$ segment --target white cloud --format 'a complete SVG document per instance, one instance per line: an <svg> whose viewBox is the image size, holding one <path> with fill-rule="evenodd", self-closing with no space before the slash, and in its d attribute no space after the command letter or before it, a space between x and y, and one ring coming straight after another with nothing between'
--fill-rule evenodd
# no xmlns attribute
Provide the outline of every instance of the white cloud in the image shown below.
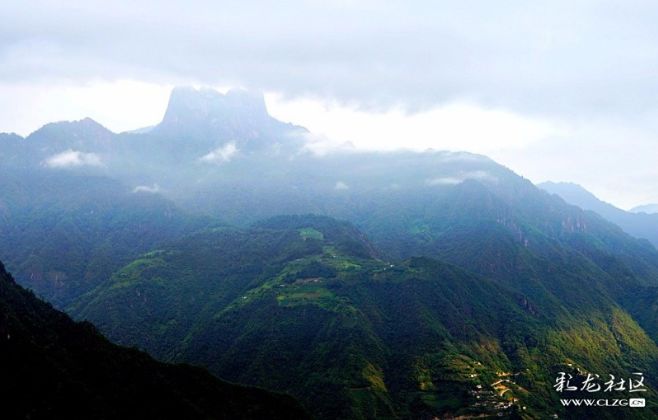
<svg viewBox="0 0 658 420"><path fill-rule="evenodd" d="M161 191L161 190L160 186L156 183L151 186L145 185L140 185L135 187L132 192L135 193L157 193Z"/></svg>
<svg viewBox="0 0 658 420"><path fill-rule="evenodd" d="M238 151L235 142L231 142L224 145L213 150L207 154L201 157L200 160L204 162L215 163L220 163L229 162L235 155Z"/></svg>
<svg viewBox="0 0 658 420"><path fill-rule="evenodd" d="M341 181L337 181L334 187L335 190L348 190L349 188L349 186L345 183Z"/></svg>
<svg viewBox="0 0 658 420"><path fill-rule="evenodd" d="M658 4L648 1L624 2L623 14L617 1L555 1L545 2L437 2L418 0L400 2L351 1L233 2L204 0L182 1L113 1L111 10L94 0L3 2L0 47L0 79L25 81L110 80L133 77L155 81L242 85L294 95L309 93L373 108L402 104L414 110L471 97L488 106L500 106L524 111L559 113L566 116L591 112L633 113L654 105L657 82L653 70L656 66L655 42ZM608 28L607 36L601 36L601 28Z"/></svg>
<svg viewBox="0 0 658 420"><path fill-rule="evenodd" d="M272 115L284 121L292 121L309 129L312 134L307 134L308 149L319 154L334 150L384 150L407 149L421 151L429 149L459 151L488 154L494 151L522 149L529 145L563 133L564 129L562 124L536 117L525 116L508 110L487 108L467 102L457 102L412 114L407 113L401 107L383 111L366 110L333 102L329 102L312 99L302 99L288 100L276 94L267 94L266 98L268 109Z"/></svg>
<svg viewBox="0 0 658 420"><path fill-rule="evenodd" d="M322 144L353 142L356 148L387 150L395 148L464 150L488 155L534 180L565 179L582 184L610 201L627 206L658 200L655 125L658 55L656 51L658 2L583 1L509 2L435 2L429 1L385 2L369 0L262 2L115 0L110 9L93 0L2 2L0 41L0 131L14 131L25 135L49 121L76 120L89 116L117 132L153 124L162 116L170 84L236 85L280 93L286 98L321 97L354 112L344 115L331 108L292 109L288 114L270 106L276 115L305 126L329 141L312 144L314 149L330 150ZM574 132L556 135L554 122L579 125ZM466 102L479 105L458 112L453 105ZM398 110L422 111L416 117ZM634 147L622 149L632 140Z"/></svg>
<svg viewBox="0 0 658 420"><path fill-rule="evenodd" d="M357 151L353 143L349 142L339 143L333 141L324 135L319 135L312 132L304 132L300 133L293 133L293 138L297 137L302 139L304 143L304 147L300 153L310 152L316 155L326 155L326 154L340 151L345 152Z"/></svg>
<svg viewBox="0 0 658 420"><path fill-rule="evenodd" d="M130 80L119 80L111 82L97 81L88 84L71 82L70 84L12 83L5 81L0 81L0 132L9 131L26 136L47 123L55 121L71 121L89 117L99 122L115 132L122 132L157 124L164 114L171 86ZM14 98L13 106L8 106L4 98Z"/></svg>
<svg viewBox="0 0 658 420"><path fill-rule="evenodd" d="M438 178L434 178L428 179L426 181L426 185L430 186L445 185L455 185L460 184L464 180L459 178L453 177L436 177Z"/></svg>
<svg viewBox="0 0 658 420"><path fill-rule="evenodd" d="M477 180L487 182L494 182L494 183L498 181L497 177L485 171L480 170L476 171L464 172L454 176L439 177L427 179L424 183L429 186L456 185L461 183L468 179Z"/></svg>
<svg viewBox="0 0 658 420"><path fill-rule="evenodd" d="M103 165L99 156L94 153L87 153L70 149L69 150L52 156L45 160L44 164L49 167L54 168L62 168L86 166L98 167Z"/></svg>

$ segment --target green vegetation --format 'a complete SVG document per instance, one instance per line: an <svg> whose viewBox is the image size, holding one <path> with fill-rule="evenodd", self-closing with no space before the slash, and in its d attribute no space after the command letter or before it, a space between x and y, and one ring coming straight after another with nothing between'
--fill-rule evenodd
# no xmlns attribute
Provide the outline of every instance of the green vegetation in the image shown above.
<svg viewBox="0 0 658 420"><path fill-rule="evenodd" d="M39 295L59 307L65 307L77 298L107 280L113 273L143 253L151 250L159 244L186 235L210 224L206 218L187 215L167 200L152 194L133 194L119 183L105 178L90 177L81 182L80 177L66 174L55 174L36 170L28 173L0 173L0 232L2 236L0 243L0 256L22 285L32 289Z"/></svg>
<svg viewBox="0 0 658 420"><path fill-rule="evenodd" d="M324 235L319 231L315 229L311 228L304 228L300 229L300 234L303 239L309 239L320 240L320 241L324 240Z"/></svg>
<svg viewBox="0 0 658 420"><path fill-rule="evenodd" d="M318 418L412 418L448 415L512 415L535 416L539 413L562 412L552 387L557 372L569 363L590 372L623 373L638 370L650 376L658 359L658 348L627 312L601 288L591 296L568 296L560 303L554 297L558 286L565 294L568 278L590 278L600 272L584 263L577 266L583 272L562 272L564 283L546 285L529 295L500 280L496 281L426 257L393 262L380 259L361 233L343 223L316 215L272 219L248 229L226 229L201 232L144 255L115 274L110 282L89 294L73 310L79 316L92 321L117 342L139 346L167 361L183 361L206 366L214 373L235 382L287 391L299 399ZM537 264L530 254L526 263ZM302 235L301 231L323 234ZM656 413L649 408L647 418ZM585 311L575 309L579 303Z"/></svg>
<svg viewBox="0 0 658 420"><path fill-rule="evenodd" d="M0 366L2 373L0 384L4 418L91 418L95 419L166 418L202 419L213 418L278 419L305 418L309 417L292 398L258 389L238 386L218 380L202 369L183 365L168 365L155 361L145 353L111 344L88 323L74 323L69 317L53 308L16 284L0 264L0 338Z"/></svg>

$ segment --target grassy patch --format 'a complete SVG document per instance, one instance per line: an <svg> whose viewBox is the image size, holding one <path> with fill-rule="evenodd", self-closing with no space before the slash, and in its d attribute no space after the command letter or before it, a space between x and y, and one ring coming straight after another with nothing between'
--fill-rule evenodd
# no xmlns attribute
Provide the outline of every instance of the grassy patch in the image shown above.
<svg viewBox="0 0 658 420"><path fill-rule="evenodd" d="M303 228L299 230L300 236L305 240L311 239L314 240L318 240L323 241L324 239L324 235L319 231L313 228L307 227L308 228Z"/></svg>

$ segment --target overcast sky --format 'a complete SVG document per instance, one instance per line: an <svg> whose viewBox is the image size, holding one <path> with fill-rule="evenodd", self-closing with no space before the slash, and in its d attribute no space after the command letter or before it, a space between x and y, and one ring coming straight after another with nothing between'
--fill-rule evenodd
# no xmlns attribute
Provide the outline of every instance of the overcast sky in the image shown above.
<svg viewBox="0 0 658 420"><path fill-rule="evenodd" d="M486 154L534 181L554 180L579 182L602 198L625 208L658 199L658 2L648 1L383 1L162 1L20 1L0 3L0 131L31 132L48 121L92 117L117 132L155 123L162 117L170 87L184 84L250 88L266 91L269 110L277 117L309 127L325 148L349 142L358 148L390 149L397 148L466 150Z"/></svg>

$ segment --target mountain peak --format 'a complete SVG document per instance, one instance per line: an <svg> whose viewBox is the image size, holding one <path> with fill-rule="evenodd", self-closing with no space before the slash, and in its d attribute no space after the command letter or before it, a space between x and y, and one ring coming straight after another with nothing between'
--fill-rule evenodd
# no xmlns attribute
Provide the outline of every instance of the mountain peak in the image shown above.
<svg viewBox="0 0 658 420"><path fill-rule="evenodd" d="M54 122L46 124L28 136L31 139L38 138L44 135L49 135L56 134L60 135L64 133L75 133L96 134L106 136L114 134L110 130L105 127L91 118L87 117L80 120Z"/></svg>
<svg viewBox="0 0 658 420"><path fill-rule="evenodd" d="M654 214L658 213L658 204L654 203L650 204L648 204L637 206L631 209L630 210L631 213L639 213Z"/></svg>
<svg viewBox="0 0 658 420"><path fill-rule="evenodd" d="M571 202L570 198L575 197L579 197L582 201L583 199L601 201L592 193L582 186L578 184L570 182L557 182L548 181L536 185L538 187L552 194L556 194L562 197L566 202ZM576 203L571 203L577 205Z"/></svg>
<svg viewBox="0 0 658 420"><path fill-rule="evenodd" d="M541 189L551 194L556 194L569 204L575 205L584 209L594 211L607 218L612 213L624 212L608 203L601 200L595 195L579 184L568 182L545 182L536 185Z"/></svg>
<svg viewBox="0 0 658 420"><path fill-rule="evenodd" d="M204 123L215 124L219 122L243 121L248 119L259 120L269 118L262 93L238 89L229 90L225 95L211 88L177 87L172 90L164 118L161 124L167 126L174 126Z"/></svg>

